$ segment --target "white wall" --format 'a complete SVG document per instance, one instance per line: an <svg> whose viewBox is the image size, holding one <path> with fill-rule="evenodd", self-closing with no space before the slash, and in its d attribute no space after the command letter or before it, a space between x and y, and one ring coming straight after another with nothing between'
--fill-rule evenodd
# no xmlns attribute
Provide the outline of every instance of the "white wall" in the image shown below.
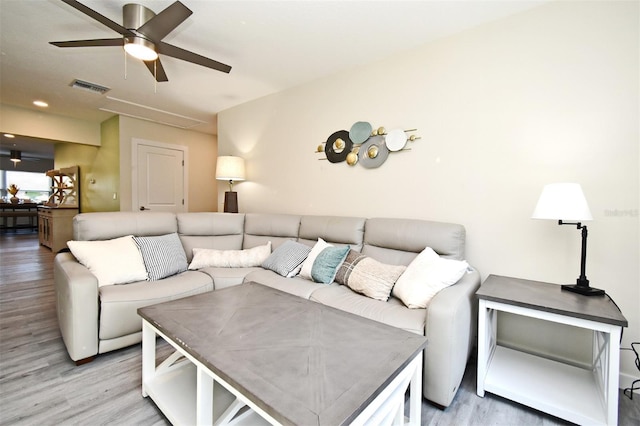
<svg viewBox="0 0 640 426"><path fill-rule="evenodd" d="M279 212L420 218L463 223L467 230L467 258L484 275L499 274L560 283L573 283L579 274L580 232L573 227L529 219L544 183L570 181L581 182L595 219L589 223L587 275L594 287L603 288L619 304L630 325L624 334L623 346L640 339L639 200L639 2L597 2L556 2L428 44L424 47L226 110L219 114L219 154L242 155L247 161L248 180L237 185L241 211ZM417 128L421 139L411 144L412 151L392 154L386 163L374 170L323 161L314 149L333 132L350 126L360 120L388 128ZM544 352L548 335L556 334L535 323L519 323L508 317L504 336L525 335ZM579 358L585 348L560 331L559 340ZM622 374L637 376L630 350L622 354Z"/></svg>

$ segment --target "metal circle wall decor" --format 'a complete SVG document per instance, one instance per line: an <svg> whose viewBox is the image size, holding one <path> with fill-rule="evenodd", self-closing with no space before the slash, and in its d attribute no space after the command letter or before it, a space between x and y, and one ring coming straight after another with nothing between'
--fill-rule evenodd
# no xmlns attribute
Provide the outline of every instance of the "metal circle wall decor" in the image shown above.
<svg viewBox="0 0 640 426"><path fill-rule="evenodd" d="M368 122L358 121L351 126L350 131L340 130L331 134L326 141L318 145L315 152L319 153L324 152L327 157L320 160L327 160L332 163L346 162L350 167L360 163L364 168L377 168L386 161L390 153L408 151L412 148L406 148L407 142L413 142L421 138L414 134L408 136L407 132L414 132L418 129L402 130L398 129L387 131L383 125L375 128Z"/></svg>
<svg viewBox="0 0 640 426"><path fill-rule="evenodd" d="M370 123L361 121L357 121L359 122L354 123L351 128L349 134L350 138L354 144L360 144L366 141L371 135L372 131L372 127Z"/></svg>
<svg viewBox="0 0 640 426"><path fill-rule="evenodd" d="M390 151L398 151L402 150L405 146L407 141L407 137L404 131L400 129L394 129L390 131L385 135L385 143L387 147Z"/></svg>
<svg viewBox="0 0 640 426"><path fill-rule="evenodd" d="M338 163L346 160L347 156L352 151L353 143L349 137L349 133L345 130L341 130L333 133L327 140L324 150L328 160L332 163Z"/></svg>
<svg viewBox="0 0 640 426"><path fill-rule="evenodd" d="M375 136L368 139L360 148L358 156L359 158L359 163L366 168L376 168L383 164L387 159L390 151L386 146L383 136Z"/></svg>

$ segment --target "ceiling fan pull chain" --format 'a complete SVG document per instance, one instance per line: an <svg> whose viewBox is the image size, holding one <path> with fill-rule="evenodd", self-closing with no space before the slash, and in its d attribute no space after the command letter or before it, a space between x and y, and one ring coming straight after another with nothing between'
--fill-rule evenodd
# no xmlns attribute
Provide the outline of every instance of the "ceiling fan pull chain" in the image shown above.
<svg viewBox="0 0 640 426"><path fill-rule="evenodd" d="M126 50L125 52L123 48L124 60L124 78L126 81L127 77L127 55Z"/></svg>
<svg viewBox="0 0 640 426"><path fill-rule="evenodd" d="M154 94L157 94L157 65L158 61L156 59L154 62Z"/></svg>

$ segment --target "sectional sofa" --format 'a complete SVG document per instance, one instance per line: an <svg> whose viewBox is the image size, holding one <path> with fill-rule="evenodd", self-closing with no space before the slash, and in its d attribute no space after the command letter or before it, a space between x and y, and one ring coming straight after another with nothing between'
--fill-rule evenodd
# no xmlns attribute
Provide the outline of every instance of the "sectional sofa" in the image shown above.
<svg viewBox="0 0 640 426"><path fill-rule="evenodd" d="M426 336L429 342L424 355L423 395L426 399L442 407L447 407L455 396L475 340L476 320L474 295L480 284L480 274L471 267L457 283L438 292L425 308L411 309L393 295L386 301L377 300L353 291L349 286L336 283L323 284L298 276L288 278L262 266L239 267L208 266L183 272L154 281L142 280L120 285L99 285L98 278L69 251L56 254L54 265L54 275L58 320L62 336L71 359L79 363L92 359L96 355L141 342L141 320L136 311L141 307L253 281L326 305ZM312 247L321 239L335 247L347 246L365 256L388 265L409 265L425 248L430 247L443 258L462 260L465 255L465 230L463 225L411 219L372 218L280 214L110 212L78 214L74 219L74 242L93 241L111 242L125 236L149 237L177 234L182 250L169 258L184 256L192 265L194 249L227 250L242 253L270 244L273 253L287 241L294 241ZM121 261L106 272L127 272Z"/></svg>

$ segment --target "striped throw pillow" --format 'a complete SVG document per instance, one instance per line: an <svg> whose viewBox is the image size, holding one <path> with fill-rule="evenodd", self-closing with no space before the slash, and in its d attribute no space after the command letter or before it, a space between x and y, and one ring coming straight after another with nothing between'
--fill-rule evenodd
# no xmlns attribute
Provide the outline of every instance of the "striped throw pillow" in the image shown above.
<svg viewBox="0 0 640 426"><path fill-rule="evenodd" d="M154 281L186 271L188 266L185 252L177 233L173 233L160 236L142 237L134 237L133 239L139 250L143 259L149 281Z"/></svg>
<svg viewBox="0 0 640 426"><path fill-rule="evenodd" d="M300 270L302 264L311 251L311 247L291 240L287 240L274 250L268 258L263 262L262 266L263 268L272 270L282 276L290 278L296 275Z"/></svg>

